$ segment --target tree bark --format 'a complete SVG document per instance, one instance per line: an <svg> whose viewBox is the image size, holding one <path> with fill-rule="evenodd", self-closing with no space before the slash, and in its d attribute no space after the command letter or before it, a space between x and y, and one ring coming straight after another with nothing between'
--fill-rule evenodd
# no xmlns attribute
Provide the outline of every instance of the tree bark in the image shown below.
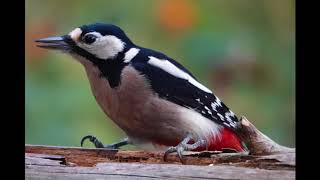
<svg viewBox="0 0 320 180"><path fill-rule="evenodd" d="M25 145L25 171L26 179L128 179L231 179L295 179L295 149L282 146L273 141L254 127L245 117L240 118L241 127L238 133L246 144L250 152L249 154L225 153L208 151L200 152L186 152L184 157L186 165L181 165L179 158L174 154L169 154L167 163L163 161L163 156L164 152L130 151L69 147L46 146L36 145Z"/></svg>

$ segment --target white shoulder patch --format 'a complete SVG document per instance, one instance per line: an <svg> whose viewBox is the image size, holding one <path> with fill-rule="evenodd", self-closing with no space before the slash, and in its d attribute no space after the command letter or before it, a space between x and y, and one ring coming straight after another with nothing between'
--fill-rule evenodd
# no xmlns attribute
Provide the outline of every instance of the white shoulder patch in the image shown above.
<svg viewBox="0 0 320 180"><path fill-rule="evenodd" d="M127 63L129 62L139 53L140 49L135 48L131 48L125 53L124 62Z"/></svg>
<svg viewBox="0 0 320 180"><path fill-rule="evenodd" d="M169 61L168 60L160 59L156 58L152 56L149 56L150 59L149 59L148 63L161 69L176 77L183 79L188 80L188 82L192 84L202 90L208 93L212 93L212 91L208 89L208 88L201 84L193 78L188 74L182 70L177 67Z"/></svg>

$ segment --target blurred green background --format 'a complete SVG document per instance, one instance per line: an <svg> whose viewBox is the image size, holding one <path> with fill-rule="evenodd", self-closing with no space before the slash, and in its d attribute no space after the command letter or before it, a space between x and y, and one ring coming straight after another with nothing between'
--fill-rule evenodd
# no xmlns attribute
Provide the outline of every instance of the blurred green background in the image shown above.
<svg viewBox="0 0 320 180"><path fill-rule="evenodd" d="M37 144L79 146L81 138L89 133L95 135L105 143L112 143L126 136L111 120L106 117L94 99L83 67L69 56L55 52L51 52L35 47L34 39L55 35L62 35L81 25L96 22L111 23L122 27L130 38L138 45L161 51L185 65L200 81L211 89L238 115L244 115L258 127L264 133L280 143L295 148L295 5L293 0L272 1L268 0L147 0L99 0L93 1L81 0L58 0L54 1L32 0L26 0L25 44L26 76L25 92L26 102L26 131L25 142L31 144ZM85 143L89 147L93 147L89 143Z"/></svg>

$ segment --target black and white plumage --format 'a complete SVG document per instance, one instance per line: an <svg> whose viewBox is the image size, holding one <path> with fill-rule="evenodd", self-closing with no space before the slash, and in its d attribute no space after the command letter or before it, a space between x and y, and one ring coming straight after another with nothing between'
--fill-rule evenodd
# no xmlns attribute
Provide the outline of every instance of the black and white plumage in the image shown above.
<svg viewBox="0 0 320 180"><path fill-rule="evenodd" d="M150 81L152 88L160 97L184 107L193 109L203 116L229 128L236 128L239 121L233 112L217 97L207 88L198 82L198 80L186 69L182 65L170 58L160 53L146 49L141 49L141 53L131 60L130 64L147 77Z"/></svg>
<svg viewBox="0 0 320 180"><path fill-rule="evenodd" d="M127 134L133 144L143 143L148 141L155 142L181 141L187 132L192 134L195 141L204 139L209 143L214 136L221 138L219 135L221 128L226 128L232 131L236 130L239 124L239 121L235 114L217 97L206 87L199 82L189 71L176 61L162 53L135 45L118 26L107 24L95 23L97 24L85 25L75 29L67 35L60 37L51 37L38 40L38 42L45 43L39 46L44 48L61 50L70 54L83 64L86 70L92 89L97 101L107 115L121 127ZM142 126L151 128L148 130ZM177 138L172 138L172 136L177 136Z"/></svg>

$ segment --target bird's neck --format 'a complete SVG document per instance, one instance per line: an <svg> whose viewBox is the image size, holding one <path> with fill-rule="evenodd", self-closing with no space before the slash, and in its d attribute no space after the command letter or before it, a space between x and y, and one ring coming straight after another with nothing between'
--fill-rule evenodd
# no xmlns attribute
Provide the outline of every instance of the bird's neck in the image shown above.
<svg viewBox="0 0 320 180"><path fill-rule="evenodd" d="M109 60L102 63L96 64L96 65L100 71L100 78L106 78L108 81L111 88L113 88L117 87L120 83L121 79L120 78L122 69L127 65L121 61L116 60L118 59L112 59L114 60Z"/></svg>
<svg viewBox="0 0 320 180"><path fill-rule="evenodd" d="M91 64L98 68L100 72L100 78L104 78L107 79L111 88L115 88L120 84L121 78L121 73L124 67L128 65L129 64L124 62L126 52L135 46L124 46L126 47L122 51L117 53L117 55L111 58L107 59L100 59L95 57L84 51L79 51L82 52L78 55L74 54L72 54L75 58L79 60L81 64L85 65L85 64L90 62L90 64Z"/></svg>
<svg viewBox="0 0 320 180"><path fill-rule="evenodd" d="M123 51L119 52L115 57L105 60L100 60L100 59L93 62L94 65L97 66L100 71L100 78L106 78L108 81L111 88L115 88L120 84L121 78L121 73L124 67L128 65L129 64L125 63L124 62L125 53L132 47L125 47Z"/></svg>

